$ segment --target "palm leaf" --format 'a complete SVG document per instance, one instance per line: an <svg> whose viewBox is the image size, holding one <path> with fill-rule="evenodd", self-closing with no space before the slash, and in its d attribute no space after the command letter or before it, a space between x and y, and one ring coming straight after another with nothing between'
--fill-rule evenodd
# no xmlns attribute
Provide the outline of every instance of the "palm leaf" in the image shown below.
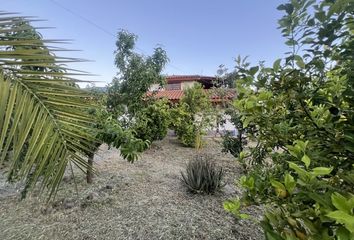
<svg viewBox="0 0 354 240"><path fill-rule="evenodd" d="M47 189L50 197L55 195L68 163L72 162L83 170L88 168L85 155L91 148L91 143L95 141L92 132L92 121L87 112L88 108L92 107L89 100L90 94L78 88L76 84L80 80L75 80L72 76L80 76L86 73L73 71L56 63L67 63L81 59L57 57L51 53L60 48L45 47L45 43L52 44L61 41L55 40L43 41L29 24L31 19L23 18L10 14L0 13L0 158L0 165L5 161L10 169L10 177L14 176L27 183L26 191L31 189L41 180L42 190Z"/></svg>

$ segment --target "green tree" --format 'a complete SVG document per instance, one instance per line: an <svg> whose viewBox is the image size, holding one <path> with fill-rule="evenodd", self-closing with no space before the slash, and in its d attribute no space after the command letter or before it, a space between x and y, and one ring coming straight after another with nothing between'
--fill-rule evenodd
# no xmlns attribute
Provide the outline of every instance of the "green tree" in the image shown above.
<svg viewBox="0 0 354 240"><path fill-rule="evenodd" d="M80 72L72 71L61 64L71 62L74 58L59 58L54 55L56 48L47 45L57 43L57 41L43 40L41 36L26 18L11 16L0 12L0 155L0 164L4 163L9 170L9 180L23 180L27 183L22 193L24 198L26 193L34 188L37 182L41 182L41 190L50 189L49 196L51 198L58 188L67 165L72 162L80 169L87 172L87 181L91 183L94 170L92 166L94 154L103 142L120 149L121 155L126 159L131 162L137 159L139 154L147 147L148 142L136 138L132 130L122 127L121 123L106 110L105 94L95 91L91 92L82 90L77 86L78 80L73 79L72 75L81 75Z"/></svg>
<svg viewBox="0 0 354 240"><path fill-rule="evenodd" d="M88 168L86 171L86 177L87 183L93 183L94 167L93 169L94 156L102 143L106 143L109 147L113 147L120 149L120 153L122 157L132 163L138 159L140 153L144 151L148 147L150 143L149 139L139 138L136 137L136 130L132 127L128 128L123 126L121 122L115 118L113 114L107 110L107 95L104 93L94 88L91 88L92 97L91 101L97 106L88 110L88 111L94 121L92 133L95 137L96 141L92 142L90 146L87 146L86 154L88 157Z"/></svg>
<svg viewBox="0 0 354 240"><path fill-rule="evenodd" d="M207 128L212 126L214 119L214 114L212 106L210 97L206 91L203 88L201 84L196 84L192 87L184 90L184 95L181 100L180 104L171 110L171 126L175 131L178 137L181 141L183 145L191 147L196 147L197 149L202 147L202 137L207 129Z"/></svg>
<svg viewBox="0 0 354 240"><path fill-rule="evenodd" d="M154 84L165 85L165 78L160 74L168 61L166 52L160 47L156 47L152 55L150 56L145 56L134 51L136 43L137 37L138 36L123 30L118 33L116 45L117 47L115 59L115 64L119 71L108 88L108 107L113 111L121 112L124 105L127 106L130 113L134 113L139 107L144 99L146 93L151 85Z"/></svg>
<svg viewBox="0 0 354 240"><path fill-rule="evenodd" d="M147 106L139 110L135 116L135 120L131 127L134 131L136 137L143 140L147 140L150 142L157 140L162 140L167 134L168 127L170 122L170 108L168 102L168 100L164 99L154 100L146 102Z"/></svg>
<svg viewBox="0 0 354 240"><path fill-rule="evenodd" d="M325 0L317 3L311 0L300 0L280 5L278 9L284 11L285 15L279 21L279 25L290 51L285 58L276 60L271 68L263 66L241 67L237 72L238 99L234 104L244 128L249 129L246 133L248 138L257 142L256 146L242 153L239 158L245 160L253 160L253 166L246 176L242 177L240 183L246 190L241 200L227 201L224 206L227 210L242 218L247 217L240 212L240 208L251 203L264 204L266 209L262 225L267 239L354 239L354 150L353 91L354 42L353 37L354 29L353 20L354 6L352 1L346 0L333 1Z"/></svg>

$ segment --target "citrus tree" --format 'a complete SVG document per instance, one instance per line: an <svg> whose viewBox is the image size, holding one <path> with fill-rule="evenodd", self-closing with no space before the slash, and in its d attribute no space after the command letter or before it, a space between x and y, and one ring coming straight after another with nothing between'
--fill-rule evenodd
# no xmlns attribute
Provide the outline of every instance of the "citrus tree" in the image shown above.
<svg viewBox="0 0 354 240"><path fill-rule="evenodd" d="M186 89L180 103L175 106L171 110L171 128L175 131L177 136L183 145L190 147L201 148L202 146L202 137L205 133L208 128L212 126L215 116L212 106L210 97L208 93L204 90L201 84L195 84L193 87Z"/></svg>
<svg viewBox="0 0 354 240"><path fill-rule="evenodd" d="M265 206L264 218L261 223L267 239L354 239L354 117L353 113L354 81L354 44L353 35L354 31L353 16L354 10L353 1L345 0L332 1L326 0L318 2L310 0L299 0L280 5L278 9L286 13L279 21L279 27L290 49L286 56L275 61L272 67L258 66L240 66L236 72L236 84L239 94L234 106L248 139L255 142L248 150L240 153L239 159L253 165L247 175L241 178L240 183L246 190L242 198L228 201L224 205L225 209L233 213L239 218L249 218L240 209L250 204L261 204Z"/></svg>

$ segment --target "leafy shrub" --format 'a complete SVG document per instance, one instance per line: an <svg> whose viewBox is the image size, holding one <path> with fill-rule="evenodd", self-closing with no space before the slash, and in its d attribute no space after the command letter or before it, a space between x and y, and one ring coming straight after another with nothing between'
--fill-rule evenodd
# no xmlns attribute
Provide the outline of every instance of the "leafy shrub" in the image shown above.
<svg viewBox="0 0 354 240"><path fill-rule="evenodd" d="M222 188L222 181L224 173L222 168L217 166L209 157L198 156L188 162L185 173L181 172L183 182L192 193L202 193L213 194L218 190Z"/></svg>
<svg viewBox="0 0 354 240"><path fill-rule="evenodd" d="M169 110L169 106L167 100L158 100L149 104L144 108L138 111L136 115L136 121L133 127L136 137L143 140L148 140L151 142L157 140L162 140L167 134L170 118Z"/></svg>
<svg viewBox="0 0 354 240"><path fill-rule="evenodd" d="M93 114L96 119L96 123L97 133L96 138L100 141L92 151L93 152L97 151L100 144L100 142L104 142L110 147L120 148L120 153L122 157L126 159L130 162L134 162L139 158L139 154L149 147L150 141L141 139L136 137L131 129L122 127L121 123L114 118L112 114L103 107L95 110Z"/></svg>
<svg viewBox="0 0 354 240"><path fill-rule="evenodd" d="M234 104L248 136L257 143L255 147L251 147L250 155L255 166L247 175L241 179L242 185L246 190L244 196L238 201L225 202L225 209L240 216L240 207L251 203L265 205L264 219L261 223L267 239L278 240L287 239L311 239L315 240L354 239L354 129L354 114L353 110L354 88L353 65L354 39L352 35L354 29L353 20L354 6L350 0L330 1L301 0L280 5L277 9L285 11L285 15L280 19L279 24L287 45L291 47L291 52L283 59L276 60L272 67L256 66L250 67L237 60L236 70L238 97ZM267 166L268 161L272 167ZM304 52L303 56L297 55ZM261 174L256 174L261 169Z"/></svg>
<svg viewBox="0 0 354 240"><path fill-rule="evenodd" d="M211 103L208 94L205 92L200 84L196 84L196 85L189 89L185 90L181 103L174 107L171 111L171 128L175 130L176 135L184 146L191 147L202 148L202 137L205 133L205 131L211 124L213 120L213 115Z"/></svg>
<svg viewBox="0 0 354 240"><path fill-rule="evenodd" d="M188 109L187 105L183 103L181 103L171 109L170 113L171 119L170 126L175 132L178 138L184 146L190 147L194 147L195 145L196 133L196 128L194 124L194 118L193 113L189 112Z"/></svg>
<svg viewBox="0 0 354 240"><path fill-rule="evenodd" d="M223 147L222 151L231 153L233 156L238 157L240 153L243 149L243 141L241 140L237 137L232 136L230 133L226 133L226 134L222 136L223 141L222 143Z"/></svg>
<svg viewBox="0 0 354 240"><path fill-rule="evenodd" d="M192 122L185 122L185 124L179 128L176 132L177 135L179 139L184 146L191 147L196 147L197 145L197 130L195 126ZM201 145L200 143L199 145Z"/></svg>
<svg viewBox="0 0 354 240"><path fill-rule="evenodd" d="M246 140L245 134L248 129L248 131L252 130L248 128L244 128L243 123L241 119L237 109L231 107L227 107L225 111L225 115L229 116L232 123L236 128L237 130L237 135L233 136L228 132L222 136L223 142L222 141L223 152L228 152L232 154L233 156L238 157L241 152L242 152L247 143L247 138Z"/></svg>

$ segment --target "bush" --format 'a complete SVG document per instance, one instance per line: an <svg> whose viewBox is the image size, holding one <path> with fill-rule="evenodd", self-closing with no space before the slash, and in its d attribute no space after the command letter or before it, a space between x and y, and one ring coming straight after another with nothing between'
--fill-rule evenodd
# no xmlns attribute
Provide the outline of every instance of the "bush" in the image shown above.
<svg viewBox="0 0 354 240"><path fill-rule="evenodd" d="M183 183L187 186L188 190L193 193L203 193L212 194L221 189L222 187L222 181L224 173L223 169L221 167L217 167L216 164L208 157L198 156L188 162L186 169L186 173L181 172L182 178Z"/></svg>
<svg viewBox="0 0 354 240"><path fill-rule="evenodd" d="M133 127L136 137L143 140L148 140L151 142L157 140L162 140L167 134L170 119L169 108L168 102L164 99L162 100L158 100L151 103L146 107L138 111L136 115L136 121Z"/></svg>
<svg viewBox="0 0 354 240"><path fill-rule="evenodd" d="M222 151L224 152L231 153L234 157L238 157L240 153L243 149L244 141L239 139L238 137L235 137L230 134L231 133L226 133L226 134L222 136L223 141L222 144L223 148Z"/></svg>
<svg viewBox="0 0 354 240"><path fill-rule="evenodd" d="M175 132L178 138L184 146L190 147L194 147L195 143L195 132L196 130L194 124L194 118L192 113L188 111L188 107L185 103L180 103L172 108L170 112L170 116L171 120L170 122L170 126Z"/></svg>
<svg viewBox="0 0 354 240"><path fill-rule="evenodd" d="M332 1L328 0L320 1L303 0L305 1L292 1L277 8L286 12L279 22L283 35L287 39L286 43L292 50L285 58L276 60L272 67L256 66L250 67L238 59L236 69L238 97L234 104L249 138L256 142L256 146L250 146L250 153L254 166L240 182L246 190L240 201L226 202L225 209L238 215L240 206L246 206L251 203L265 205L264 218L261 223L267 240L311 239L315 240L354 239L354 114L353 110L354 102L354 59L353 16L354 6L350 0ZM246 154L241 153L240 158Z"/></svg>
<svg viewBox="0 0 354 240"><path fill-rule="evenodd" d="M211 124L213 120L213 116L211 103L209 97L200 84L196 84L195 86L186 90L180 104L174 107L171 111L171 127L175 132L178 138L184 146L191 147L202 148L202 137L205 133L205 131Z"/></svg>

